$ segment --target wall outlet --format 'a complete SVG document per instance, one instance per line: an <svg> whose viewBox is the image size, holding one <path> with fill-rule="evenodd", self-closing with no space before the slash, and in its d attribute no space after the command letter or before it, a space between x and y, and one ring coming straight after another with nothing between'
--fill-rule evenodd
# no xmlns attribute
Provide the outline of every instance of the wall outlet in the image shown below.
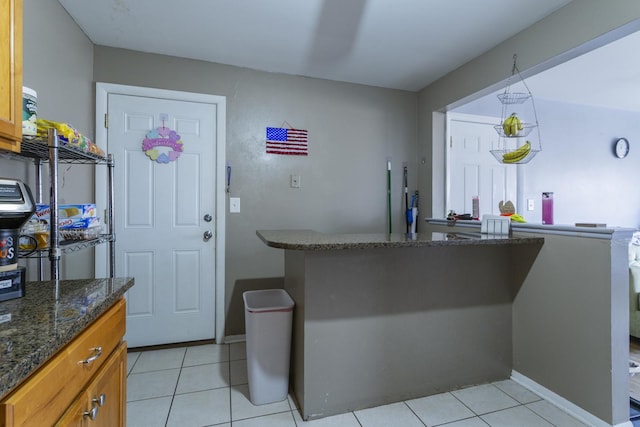
<svg viewBox="0 0 640 427"><path fill-rule="evenodd" d="M299 175L294 174L290 175L290 184L291 188L300 188L300 175Z"/></svg>
<svg viewBox="0 0 640 427"><path fill-rule="evenodd" d="M240 198L234 197L230 197L229 202L229 212L232 213L240 213Z"/></svg>
<svg viewBox="0 0 640 427"><path fill-rule="evenodd" d="M527 210L529 211L533 211L535 208L534 199L527 199Z"/></svg>

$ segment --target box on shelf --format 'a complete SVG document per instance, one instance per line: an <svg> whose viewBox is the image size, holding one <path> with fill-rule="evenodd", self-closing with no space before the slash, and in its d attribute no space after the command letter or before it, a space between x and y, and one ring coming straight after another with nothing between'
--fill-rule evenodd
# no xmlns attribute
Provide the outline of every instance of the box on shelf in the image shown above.
<svg viewBox="0 0 640 427"><path fill-rule="evenodd" d="M60 238L62 241L75 240L89 240L99 238L103 231L103 227L100 218L96 217L90 218L80 218L70 219L66 218L59 221L59 228ZM39 221L34 222L30 221L22 228L19 247L22 251L37 249L41 250L49 247L49 227L47 223ZM32 240L28 236L34 237Z"/></svg>
<svg viewBox="0 0 640 427"><path fill-rule="evenodd" d="M99 238L103 231L103 226L93 226L88 228L70 229L60 229L60 233L61 237L64 241L75 240L89 240Z"/></svg>
<svg viewBox="0 0 640 427"><path fill-rule="evenodd" d="M60 219L58 223L61 230L66 229L83 229L87 228L98 227L101 225L100 218L96 217L92 217L88 218L66 218Z"/></svg>
<svg viewBox="0 0 640 427"><path fill-rule="evenodd" d="M63 204L58 206L58 218L60 222L63 219L74 219L78 218L80 219L96 217L96 204ZM50 216L50 206L47 204L36 204L36 211L32 219L49 222Z"/></svg>
<svg viewBox="0 0 640 427"><path fill-rule="evenodd" d="M103 227L100 218L95 216L96 210L95 204L65 204L59 206L59 212L58 225L60 232L60 236L62 240L87 240L97 238L102 234ZM46 249L49 244L49 237L50 207L46 204L36 204L36 211L31 218L23 227L21 233L24 237L20 240L20 250L29 250L34 249L34 244L37 244L37 249ZM35 241L27 237L25 236L32 236Z"/></svg>

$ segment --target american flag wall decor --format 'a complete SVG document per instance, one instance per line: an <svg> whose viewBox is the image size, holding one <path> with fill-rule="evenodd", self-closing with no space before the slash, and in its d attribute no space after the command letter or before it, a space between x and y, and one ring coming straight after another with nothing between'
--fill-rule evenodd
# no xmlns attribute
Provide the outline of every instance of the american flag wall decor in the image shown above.
<svg viewBox="0 0 640 427"><path fill-rule="evenodd" d="M266 152L270 154L295 155L308 155L308 131L303 129L281 128L266 127Z"/></svg>

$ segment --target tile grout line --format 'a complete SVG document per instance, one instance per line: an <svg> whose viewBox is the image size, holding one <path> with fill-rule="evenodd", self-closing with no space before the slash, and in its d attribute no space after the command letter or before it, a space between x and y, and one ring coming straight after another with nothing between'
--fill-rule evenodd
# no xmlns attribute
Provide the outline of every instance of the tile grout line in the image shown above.
<svg viewBox="0 0 640 427"><path fill-rule="evenodd" d="M167 427L173 405L181 375L182 374L182 370L186 356L187 351L188 347L186 347L183 354L182 361L180 365L180 368L174 389L173 395L171 396L171 400L165 423L165 427Z"/></svg>
<svg viewBox="0 0 640 427"><path fill-rule="evenodd" d="M550 424L555 427L557 427L557 425L542 415L537 413L537 412L525 405L521 405L523 406L535 415L541 418Z"/></svg>
<svg viewBox="0 0 640 427"><path fill-rule="evenodd" d="M475 412L472 408L467 405L459 398L456 395L449 391L450 392L445 392L449 394L458 401L466 408L472 413L475 415L473 416L480 418L480 415ZM481 418L483 422L485 421Z"/></svg>
<svg viewBox="0 0 640 427"><path fill-rule="evenodd" d="M229 363L228 364L228 372L229 392L229 423L230 427L234 426L233 425L232 413L232 390L231 367L231 344L227 344L227 350L228 354L227 355Z"/></svg>
<svg viewBox="0 0 640 427"><path fill-rule="evenodd" d="M516 405L490 411L485 413L479 414L466 404L452 392L447 392L457 399L460 403L466 407L478 418L486 424L489 423L483 419L482 416L490 414L499 412L505 410L515 408L519 406L526 406L519 401L513 396L498 387L492 383L487 384L494 387L498 390L506 395L517 403ZM464 390L463 388L459 390ZM535 412L531 410L531 412Z"/></svg>
<svg viewBox="0 0 640 427"><path fill-rule="evenodd" d="M423 421L421 417L415 412L407 402L408 401L404 400L402 402L416 417L425 427L428 427L425 421Z"/></svg>
<svg viewBox="0 0 640 427"><path fill-rule="evenodd" d="M528 401L530 398L525 395L520 395L518 390L503 389L494 383L486 383L513 400L512 405L505 408L495 409L485 413L479 414L452 392L445 392L450 395L464 407L468 409L473 416L459 419L454 422L473 419L477 419L482 425L491 426L483 417L487 415L494 414L501 411L513 409L523 406L526 407L528 413L543 420L551 426L558 427L557 421L553 421L554 417L549 417L538 413L527 405L540 401L545 402L545 399L535 394L536 400ZM303 419L300 423L297 419L294 411L298 410L293 399L287 394L288 410L281 411L270 414L257 415L252 417L233 420L233 408L232 395L233 393L232 362L244 361L249 360L245 357L243 360L240 353L236 352L235 359L232 361L231 357L231 345L227 344L223 350L222 354L227 353L226 359L228 362L227 370L228 380L228 426L235 426L239 422L251 419L258 419L262 417L278 414L290 413L289 414L293 420L293 426L300 427L306 424ZM183 371L185 367L186 359L188 348L184 348L177 378L172 395L166 396L171 398L163 427L168 427L171 413L175 399ZM127 375L127 379L133 374L134 376L141 373L132 374L136 367L141 361L142 352L138 352ZM412 408L405 400L401 401L419 421L420 425L429 426ZM355 411L350 411L358 426L363 427L362 421L360 420ZM212 364L225 363L222 361L212 361L212 363L204 363L197 365L193 365L194 367ZM152 371L142 372L143 373L159 372L171 370L176 368L169 368ZM136 401L149 400L147 399L140 399ZM218 424L211 424L210 427ZM128 403L137 402L133 401Z"/></svg>

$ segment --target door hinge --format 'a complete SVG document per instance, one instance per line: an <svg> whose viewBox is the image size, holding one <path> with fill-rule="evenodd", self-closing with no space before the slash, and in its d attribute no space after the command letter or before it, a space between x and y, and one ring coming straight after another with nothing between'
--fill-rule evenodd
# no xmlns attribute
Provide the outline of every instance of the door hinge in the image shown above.
<svg viewBox="0 0 640 427"><path fill-rule="evenodd" d="M105 113L104 118L104 127L108 129L108 115L109 114Z"/></svg>
<svg viewBox="0 0 640 427"><path fill-rule="evenodd" d="M454 147L453 146L453 138L454 137L450 136L450 148Z"/></svg>

